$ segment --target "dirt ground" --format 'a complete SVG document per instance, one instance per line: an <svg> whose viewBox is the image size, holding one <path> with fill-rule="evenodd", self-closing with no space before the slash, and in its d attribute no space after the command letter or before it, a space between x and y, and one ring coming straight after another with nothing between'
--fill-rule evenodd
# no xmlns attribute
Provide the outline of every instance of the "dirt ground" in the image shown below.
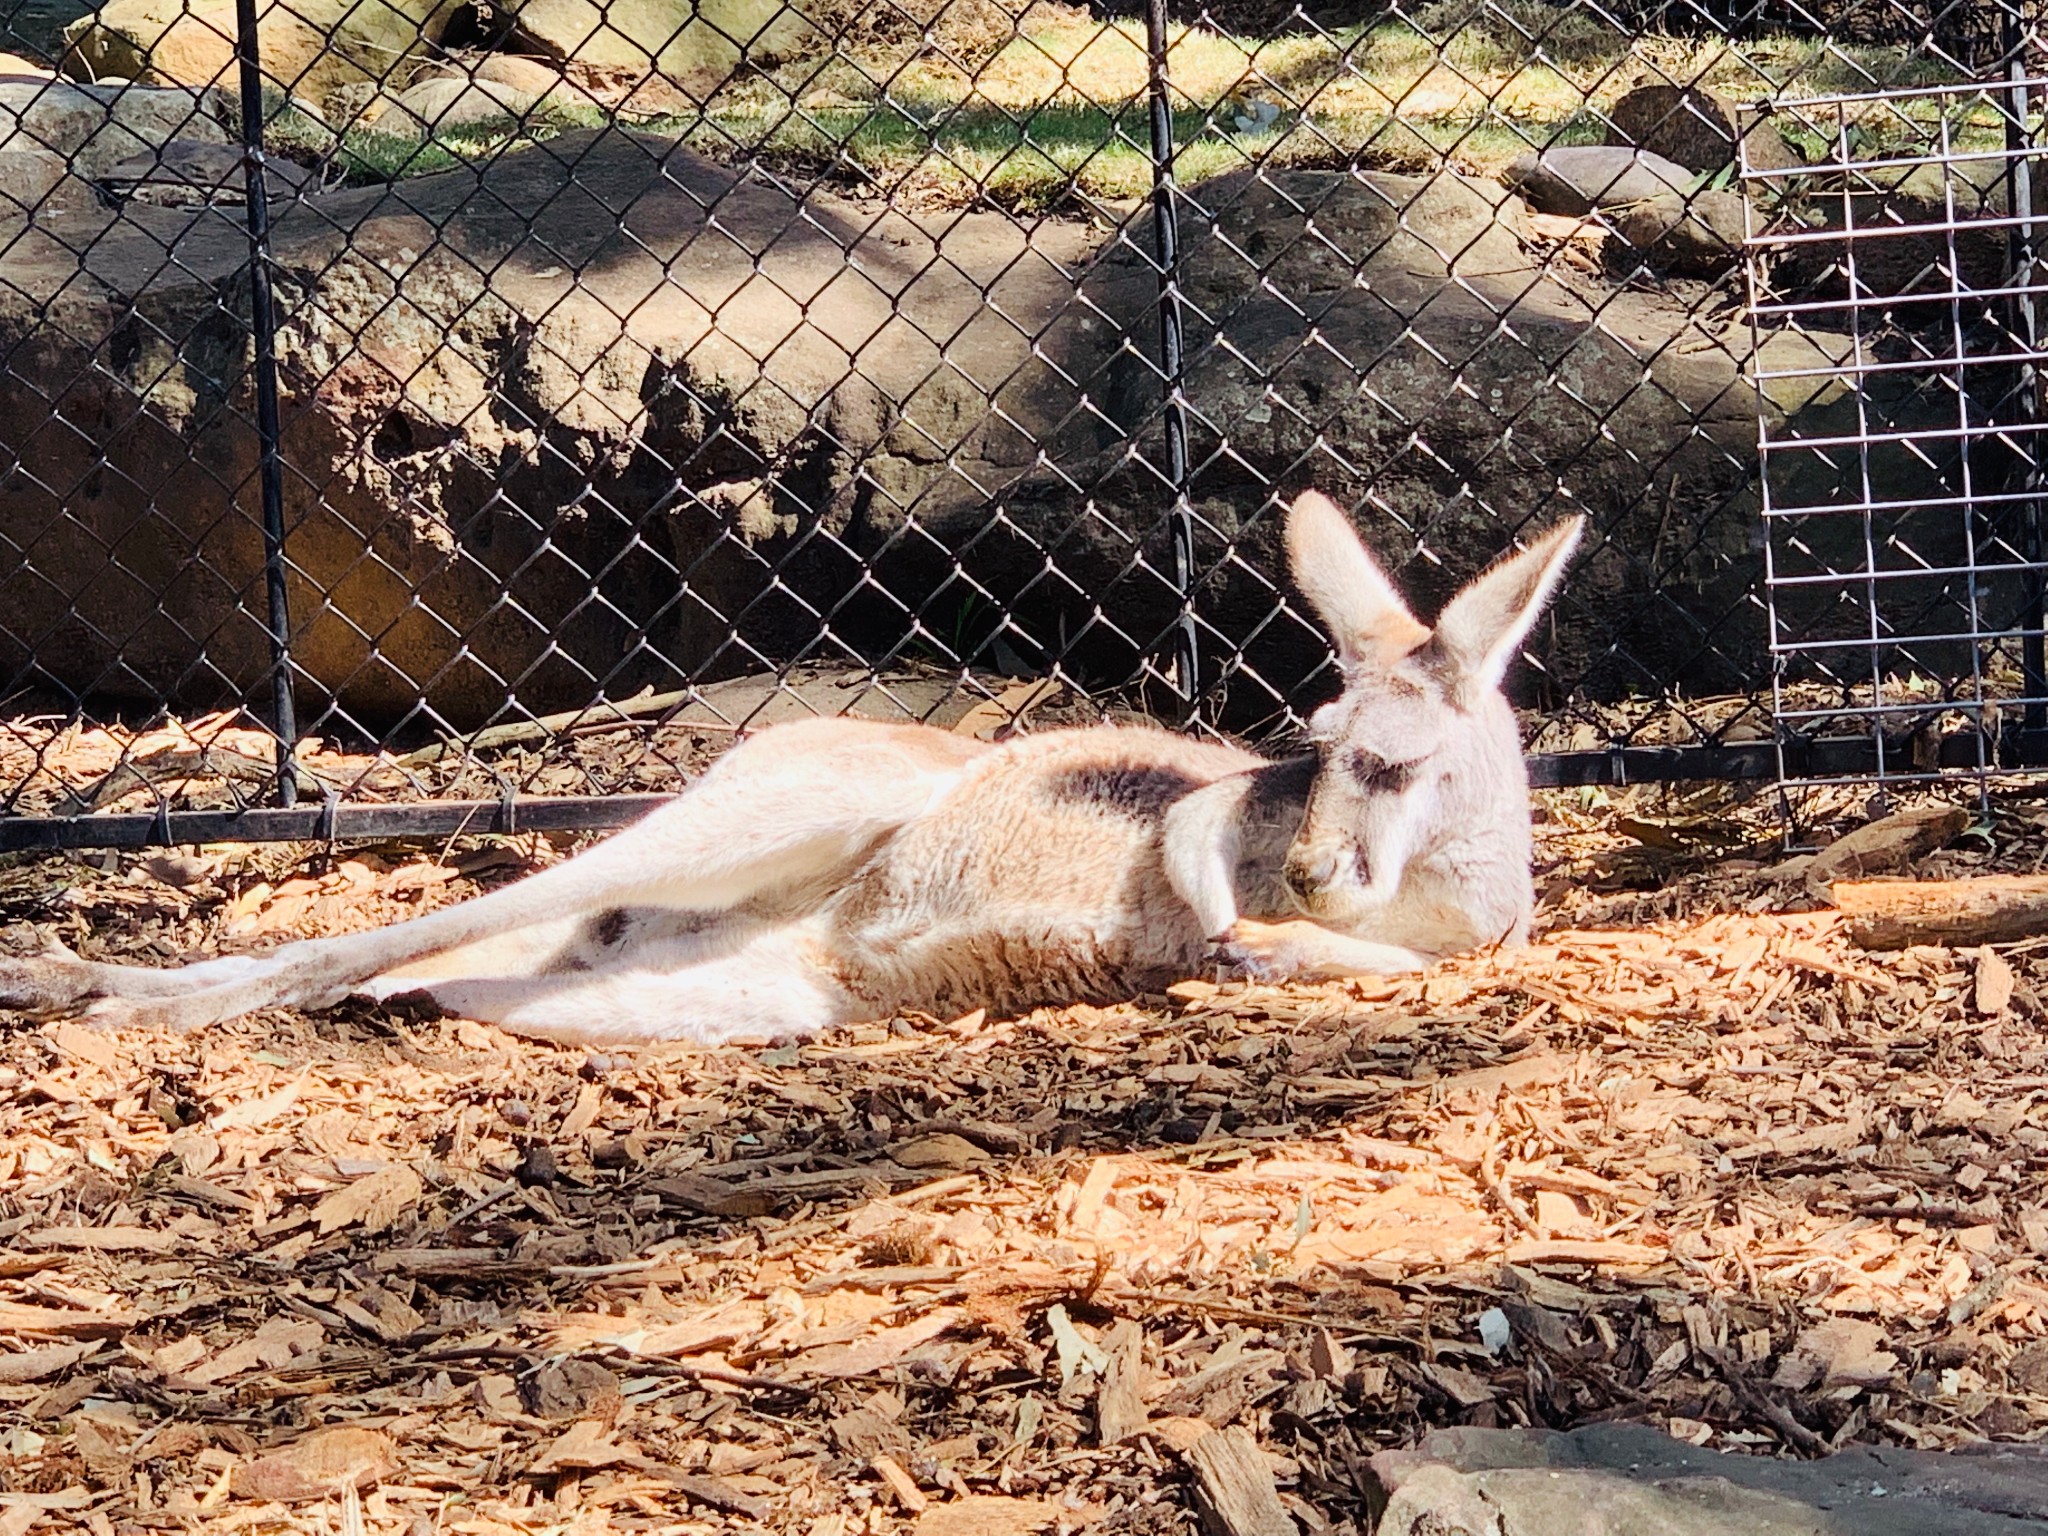
<svg viewBox="0 0 2048 1536"><path fill-rule="evenodd" d="M1858 1440L1942 1448L1973 1437L2035 1438L2048 1412L2048 939L1985 952L1860 953L1781 853L1770 804L1644 790L1541 797L1543 935L1527 952L1452 962L1415 981L1281 989L1195 982L1125 1006L873 1024L796 1047L592 1056L388 1008L269 1014L184 1038L12 1021L0 1040L0 1536L38 1530L503 1533L760 1528L809 1536L1193 1531L1188 1445L1210 1427L1245 1426L1269 1454L1285 1504L1306 1535L1371 1529L1366 1456L1438 1425L1642 1421L1709 1447L1801 1456ZM558 850L519 838L439 847L225 848L0 864L0 918L10 945L53 933L96 957L154 960L391 920L509 877ZM2002 797L1923 874L2039 869L2048 857L2048 810ZM1822 837L1865 813L1847 792L1800 808Z"/></svg>

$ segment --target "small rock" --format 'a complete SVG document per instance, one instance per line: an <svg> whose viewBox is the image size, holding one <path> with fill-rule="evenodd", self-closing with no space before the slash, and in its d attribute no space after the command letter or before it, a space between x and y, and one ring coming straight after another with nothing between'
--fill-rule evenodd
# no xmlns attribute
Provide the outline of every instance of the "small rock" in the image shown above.
<svg viewBox="0 0 2048 1536"><path fill-rule="evenodd" d="M1695 172L1715 172L1735 162L1738 138L1746 139L1747 163L1757 169L1786 169L1802 164L1774 123L1737 108L1719 95L1700 87L1659 84L1640 87L1625 94L1608 113L1608 144L1648 150Z"/></svg>
<svg viewBox="0 0 2048 1536"><path fill-rule="evenodd" d="M549 1363L520 1383L520 1396L528 1412L538 1418L553 1421L596 1419L608 1425L617 1418L623 1403L619 1380L611 1371L593 1360L570 1358Z"/></svg>
<svg viewBox="0 0 2048 1536"><path fill-rule="evenodd" d="M374 121L377 132L424 141L452 131L528 118L539 106L540 97L534 93L495 81L454 77L422 81L398 95Z"/></svg>
<svg viewBox="0 0 2048 1536"><path fill-rule="evenodd" d="M1610 146L1570 146L1522 155L1510 166L1504 182L1540 213L1577 217L1597 209L1614 208L1666 194L1686 195L1697 178L1682 165L1650 152Z"/></svg>
<svg viewBox="0 0 2048 1536"><path fill-rule="evenodd" d="M551 1148L541 1144L533 1144L525 1147L515 1178L523 1187L554 1187L562 1183L562 1175L557 1159Z"/></svg>
<svg viewBox="0 0 2048 1536"><path fill-rule="evenodd" d="M1657 269L1683 276L1711 278L1731 270L1739 263L1742 244L1747 237L1746 208L1743 198L1727 192L1703 191L1690 194L1662 193L1615 211L1611 218L1617 233L1632 248L1645 254Z"/></svg>

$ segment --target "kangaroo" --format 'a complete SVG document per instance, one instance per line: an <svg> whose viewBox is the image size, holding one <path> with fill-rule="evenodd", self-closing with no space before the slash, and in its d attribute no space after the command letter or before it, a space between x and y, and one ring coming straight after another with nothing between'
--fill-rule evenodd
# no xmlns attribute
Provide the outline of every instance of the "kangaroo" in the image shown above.
<svg viewBox="0 0 2048 1536"><path fill-rule="evenodd" d="M1583 520L1561 523L1460 590L1431 629L1415 619L1334 501L1310 491L1292 503L1284 532L1292 576L1334 639L1344 689L1308 722L1313 752L1284 761L1147 728L1100 726L981 743L933 728L828 718L773 727L741 742L672 803L573 858L485 896L389 927L168 969L90 963L61 948L0 964L0 1006L118 1026L195 1028L270 1006L328 1007L349 995L425 994L447 1011L567 1044L791 1038L909 1008L937 1015L1129 998L1216 965L1266 981L1410 972L1447 953L1525 940L1533 908L1527 776L1514 719L1499 685L1510 658L1560 581Z"/></svg>

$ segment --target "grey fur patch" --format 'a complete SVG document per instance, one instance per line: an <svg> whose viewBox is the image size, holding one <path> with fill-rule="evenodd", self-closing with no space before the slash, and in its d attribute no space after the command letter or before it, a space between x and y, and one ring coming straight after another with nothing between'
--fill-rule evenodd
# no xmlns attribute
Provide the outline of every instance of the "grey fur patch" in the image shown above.
<svg viewBox="0 0 2048 1536"><path fill-rule="evenodd" d="M1057 804L1089 804L1138 820L1160 820L1172 803L1202 786L1203 781L1183 771L1155 763L1125 762L1090 765L1062 773L1049 780L1048 795Z"/></svg>

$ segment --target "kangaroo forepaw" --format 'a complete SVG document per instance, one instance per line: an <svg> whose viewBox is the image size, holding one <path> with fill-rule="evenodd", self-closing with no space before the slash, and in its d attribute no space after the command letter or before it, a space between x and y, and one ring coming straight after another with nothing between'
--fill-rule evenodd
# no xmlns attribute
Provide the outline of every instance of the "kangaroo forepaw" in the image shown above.
<svg viewBox="0 0 2048 1536"><path fill-rule="evenodd" d="M1261 983L1278 983L1293 974L1293 956L1283 927L1247 920L1240 920L1210 943L1207 953L1208 961L1234 976Z"/></svg>

